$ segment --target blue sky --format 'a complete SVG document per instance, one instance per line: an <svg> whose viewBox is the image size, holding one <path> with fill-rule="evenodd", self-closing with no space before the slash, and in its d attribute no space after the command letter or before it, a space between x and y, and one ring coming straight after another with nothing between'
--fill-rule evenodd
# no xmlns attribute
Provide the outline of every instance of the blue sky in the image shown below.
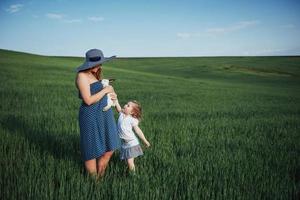
<svg viewBox="0 0 300 200"><path fill-rule="evenodd" d="M122 57L182 56L224 56L239 55L243 56L270 55L300 55L300 0L223 0L198 1L189 0L185 1L131 0L93 1L59 0L45 1L41 0L13 1L0 0L0 48L46 55L71 56L83 56L89 48L98 48L104 51L105 56L116 55Z"/></svg>

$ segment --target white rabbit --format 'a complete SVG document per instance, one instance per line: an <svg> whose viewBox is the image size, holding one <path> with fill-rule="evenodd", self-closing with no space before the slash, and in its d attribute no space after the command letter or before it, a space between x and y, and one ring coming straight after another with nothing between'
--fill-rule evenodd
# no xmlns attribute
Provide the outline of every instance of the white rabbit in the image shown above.
<svg viewBox="0 0 300 200"><path fill-rule="evenodd" d="M107 111L108 110L113 106L115 106L115 104L111 98L111 96L109 92L107 95L107 107L106 105L103 109L103 111ZM101 82L103 86L103 87L107 87L109 84L109 80L107 79L102 79Z"/></svg>

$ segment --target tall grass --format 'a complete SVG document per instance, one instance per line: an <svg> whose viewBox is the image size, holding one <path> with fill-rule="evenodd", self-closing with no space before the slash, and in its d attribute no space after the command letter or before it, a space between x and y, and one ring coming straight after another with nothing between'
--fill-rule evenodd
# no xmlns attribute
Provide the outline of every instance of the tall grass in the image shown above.
<svg viewBox="0 0 300 200"><path fill-rule="evenodd" d="M127 177L125 164L119 160L117 151L113 156L105 177L98 182L87 176L80 158L78 116L80 101L74 83L75 74L73 70L83 62L83 58L59 57L48 57L0 50L0 92L1 97L0 112L0 147L1 177L0 186L2 199L194 199L299 199L300 178L300 57L230 57L208 58L120 58L104 66L104 76L117 78L114 87L122 104L131 99L137 99L142 103L144 115L141 127L152 144L151 148L144 150L145 156L136 159L138 173L137 177Z"/></svg>

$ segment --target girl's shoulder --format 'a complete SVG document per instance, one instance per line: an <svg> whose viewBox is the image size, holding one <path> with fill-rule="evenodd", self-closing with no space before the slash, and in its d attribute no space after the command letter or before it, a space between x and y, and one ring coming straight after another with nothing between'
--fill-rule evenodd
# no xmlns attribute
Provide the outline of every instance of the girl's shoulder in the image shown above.
<svg viewBox="0 0 300 200"><path fill-rule="evenodd" d="M119 119L126 121L126 123L129 123L134 125L138 125L139 121L138 119L133 117L134 116L129 115L125 115L122 111L120 112L119 113Z"/></svg>
<svg viewBox="0 0 300 200"><path fill-rule="evenodd" d="M124 114L122 110L119 112L119 116L124 116Z"/></svg>
<svg viewBox="0 0 300 200"><path fill-rule="evenodd" d="M130 121L133 126L137 126L139 124L139 120L136 118L132 116L130 116Z"/></svg>
<svg viewBox="0 0 300 200"><path fill-rule="evenodd" d="M119 113L119 119L124 120L128 119L127 118L127 117L122 111L120 112Z"/></svg>

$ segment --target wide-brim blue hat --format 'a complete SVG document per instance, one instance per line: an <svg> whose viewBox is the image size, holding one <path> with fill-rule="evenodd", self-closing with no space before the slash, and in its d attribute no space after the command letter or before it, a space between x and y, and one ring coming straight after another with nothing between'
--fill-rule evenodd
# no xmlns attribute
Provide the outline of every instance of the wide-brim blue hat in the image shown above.
<svg viewBox="0 0 300 200"><path fill-rule="evenodd" d="M86 54L85 62L80 66L76 69L77 72L89 69L95 67L95 66L111 60L112 59L116 58L116 56L112 56L107 58L105 58L102 51L98 49L91 49L87 51Z"/></svg>

